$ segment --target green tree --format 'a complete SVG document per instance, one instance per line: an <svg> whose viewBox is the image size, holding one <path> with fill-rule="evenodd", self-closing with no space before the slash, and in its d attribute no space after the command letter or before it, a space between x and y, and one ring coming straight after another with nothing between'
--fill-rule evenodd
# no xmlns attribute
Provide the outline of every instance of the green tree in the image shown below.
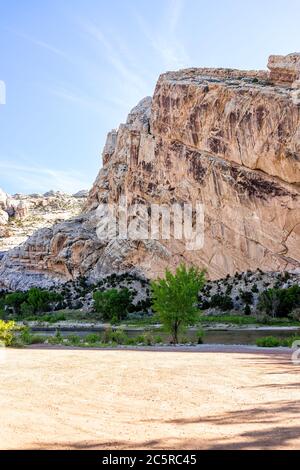
<svg viewBox="0 0 300 470"><path fill-rule="evenodd" d="M156 280L151 282L153 302L153 309L157 314L159 319L172 336L172 343L178 344L178 336L181 330L188 325L196 324L199 314L199 310L197 307L198 294L205 284L205 272L194 267L188 268L182 263L177 269L174 275L167 269L165 273L165 278Z"/></svg>
<svg viewBox="0 0 300 470"><path fill-rule="evenodd" d="M27 300L27 293L18 291L15 292L6 295L4 299L4 308L7 307L12 310L13 314L18 315L19 315L21 311L21 304Z"/></svg>
<svg viewBox="0 0 300 470"><path fill-rule="evenodd" d="M273 288L262 292L259 298L258 308L262 311L273 317L285 317L295 308L300 307L300 286L295 285L291 287L286 289L279 289Z"/></svg>
<svg viewBox="0 0 300 470"><path fill-rule="evenodd" d="M210 303L210 307L213 308L218 308L223 311L227 311L233 309L234 305L232 300L230 296L221 294L216 294L211 297Z"/></svg>
<svg viewBox="0 0 300 470"><path fill-rule="evenodd" d="M38 288L31 288L28 292L26 301L22 303L20 311L23 316L30 315L36 315L47 312L53 310L53 303L62 301L62 296L58 293L40 289Z"/></svg>
<svg viewBox="0 0 300 470"><path fill-rule="evenodd" d="M119 321L126 318L129 309L131 305L132 297L131 292L126 288L119 290L114 288L109 290L104 291L100 291L94 292L93 296L94 302L94 307L96 312L100 314L101 318L108 320L115 321Z"/></svg>
<svg viewBox="0 0 300 470"><path fill-rule="evenodd" d="M240 294L241 298L246 305L249 305L253 303L253 292L251 291L244 291L240 290Z"/></svg>

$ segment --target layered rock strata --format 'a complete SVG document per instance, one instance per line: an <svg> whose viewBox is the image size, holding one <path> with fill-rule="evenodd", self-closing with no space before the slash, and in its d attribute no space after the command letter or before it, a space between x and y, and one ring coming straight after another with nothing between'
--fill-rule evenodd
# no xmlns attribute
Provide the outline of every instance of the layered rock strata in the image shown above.
<svg viewBox="0 0 300 470"><path fill-rule="evenodd" d="M300 105L295 98L295 82L297 75L289 63L298 63L298 56L293 53L293 58L269 59L270 71L244 71L225 69L191 69L165 73L159 78L153 98L145 98L130 114L126 123L109 133L103 154L103 166L91 190L83 212L79 217L36 233L24 244L6 255L1 261L0 278L1 285L26 286L37 282L44 285L55 281L60 282L82 275L95 279L114 272L136 271L148 277L155 277L163 273L166 266L173 268L181 261L207 268L210 278L216 279L236 272L259 268L265 271L298 270L300 266ZM143 224L150 228L152 205L166 206L192 204L195 208L200 202L204 209L204 246L200 249L188 250L186 241L172 235L170 239L151 237L138 240L113 238L103 239L97 235L97 228L105 215L105 203L115 207L125 198L130 209L129 221ZM144 208L144 214L138 216L132 209L137 203Z"/></svg>

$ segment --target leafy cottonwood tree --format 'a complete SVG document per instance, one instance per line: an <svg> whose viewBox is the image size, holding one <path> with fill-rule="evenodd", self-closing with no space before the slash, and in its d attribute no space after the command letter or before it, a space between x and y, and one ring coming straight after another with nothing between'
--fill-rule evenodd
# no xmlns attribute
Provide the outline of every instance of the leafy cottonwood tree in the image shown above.
<svg viewBox="0 0 300 470"><path fill-rule="evenodd" d="M113 321L119 321L126 317L128 313L128 310L131 304L132 296L131 292L126 288L120 290L116 289L112 289L105 291L98 291L93 294L94 303L94 307L97 313L99 313L101 318Z"/></svg>
<svg viewBox="0 0 300 470"><path fill-rule="evenodd" d="M177 269L174 275L167 269L165 273L165 279L159 279L151 283L153 302L153 309L157 314L160 320L172 336L172 343L178 344L178 334L185 326L195 324L199 315L199 311L197 307L198 294L205 284L206 278L206 272L194 267L188 268L182 263Z"/></svg>

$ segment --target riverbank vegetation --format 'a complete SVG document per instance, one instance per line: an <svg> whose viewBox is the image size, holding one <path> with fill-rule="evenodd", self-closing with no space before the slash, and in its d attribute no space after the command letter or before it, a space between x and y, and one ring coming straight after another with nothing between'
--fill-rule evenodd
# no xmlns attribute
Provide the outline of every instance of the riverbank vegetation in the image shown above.
<svg viewBox="0 0 300 470"><path fill-rule="evenodd" d="M18 329L10 328L10 339L5 346L22 347L38 344L90 348L114 347L119 346L144 346L167 345L171 343L155 331L147 331L132 337L127 334L123 329L119 329L115 330L109 327L100 333L91 333L83 335L73 334L65 335L58 329L55 334L51 336L36 334L32 333L28 327L24 327ZM179 336L179 340L180 344L187 344L191 345L202 344L204 333L200 328L195 334L192 341L183 335ZM0 326L0 339L1 337L1 324Z"/></svg>
<svg viewBox="0 0 300 470"><path fill-rule="evenodd" d="M288 338L280 338L272 336L262 337L264 338L258 338L256 341L256 345L259 347L285 347L292 348L295 342L298 342L300 347L300 336L295 335Z"/></svg>
<svg viewBox="0 0 300 470"><path fill-rule="evenodd" d="M147 332L152 331L154 336L162 333L169 334L172 344L182 340L185 327L214 328L234 328L251 326L300 327L300 294L299 277L289 273L263 273L260 269L255 272L238 273L234 276L215 281L206 281L204 272L199 270L181 265L174 274L167 271L164 278L152 282L132 274L113 274L92 284L82 277L63 285L48 289L32 288L26 292L18 291L12 292L0 291L0 318L11 326L14 321L20 326L51 328L73 327L76 331L76 326L101 325L105 328L110 324L114 330L142 328ZM28 332L18 336L19 340L27 343L40 339L30 337ZM128 337L124 343L136 341ZM147 338L143 343L150 342Z"/></svg>

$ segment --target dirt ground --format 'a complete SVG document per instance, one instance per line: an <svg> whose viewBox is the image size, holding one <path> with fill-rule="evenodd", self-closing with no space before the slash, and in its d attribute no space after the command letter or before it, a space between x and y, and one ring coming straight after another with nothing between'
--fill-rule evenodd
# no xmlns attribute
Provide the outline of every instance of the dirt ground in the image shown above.
<svg viewBox="0 0 300 470"><path fill-rule="evenodd" d="M0 364L1 381L0 396L0 449L300 449L300 366L292 364L289 353L213 352L163 352L149 351L49 350L30 349L26 350L7 350L5 359Z"/></svg>

